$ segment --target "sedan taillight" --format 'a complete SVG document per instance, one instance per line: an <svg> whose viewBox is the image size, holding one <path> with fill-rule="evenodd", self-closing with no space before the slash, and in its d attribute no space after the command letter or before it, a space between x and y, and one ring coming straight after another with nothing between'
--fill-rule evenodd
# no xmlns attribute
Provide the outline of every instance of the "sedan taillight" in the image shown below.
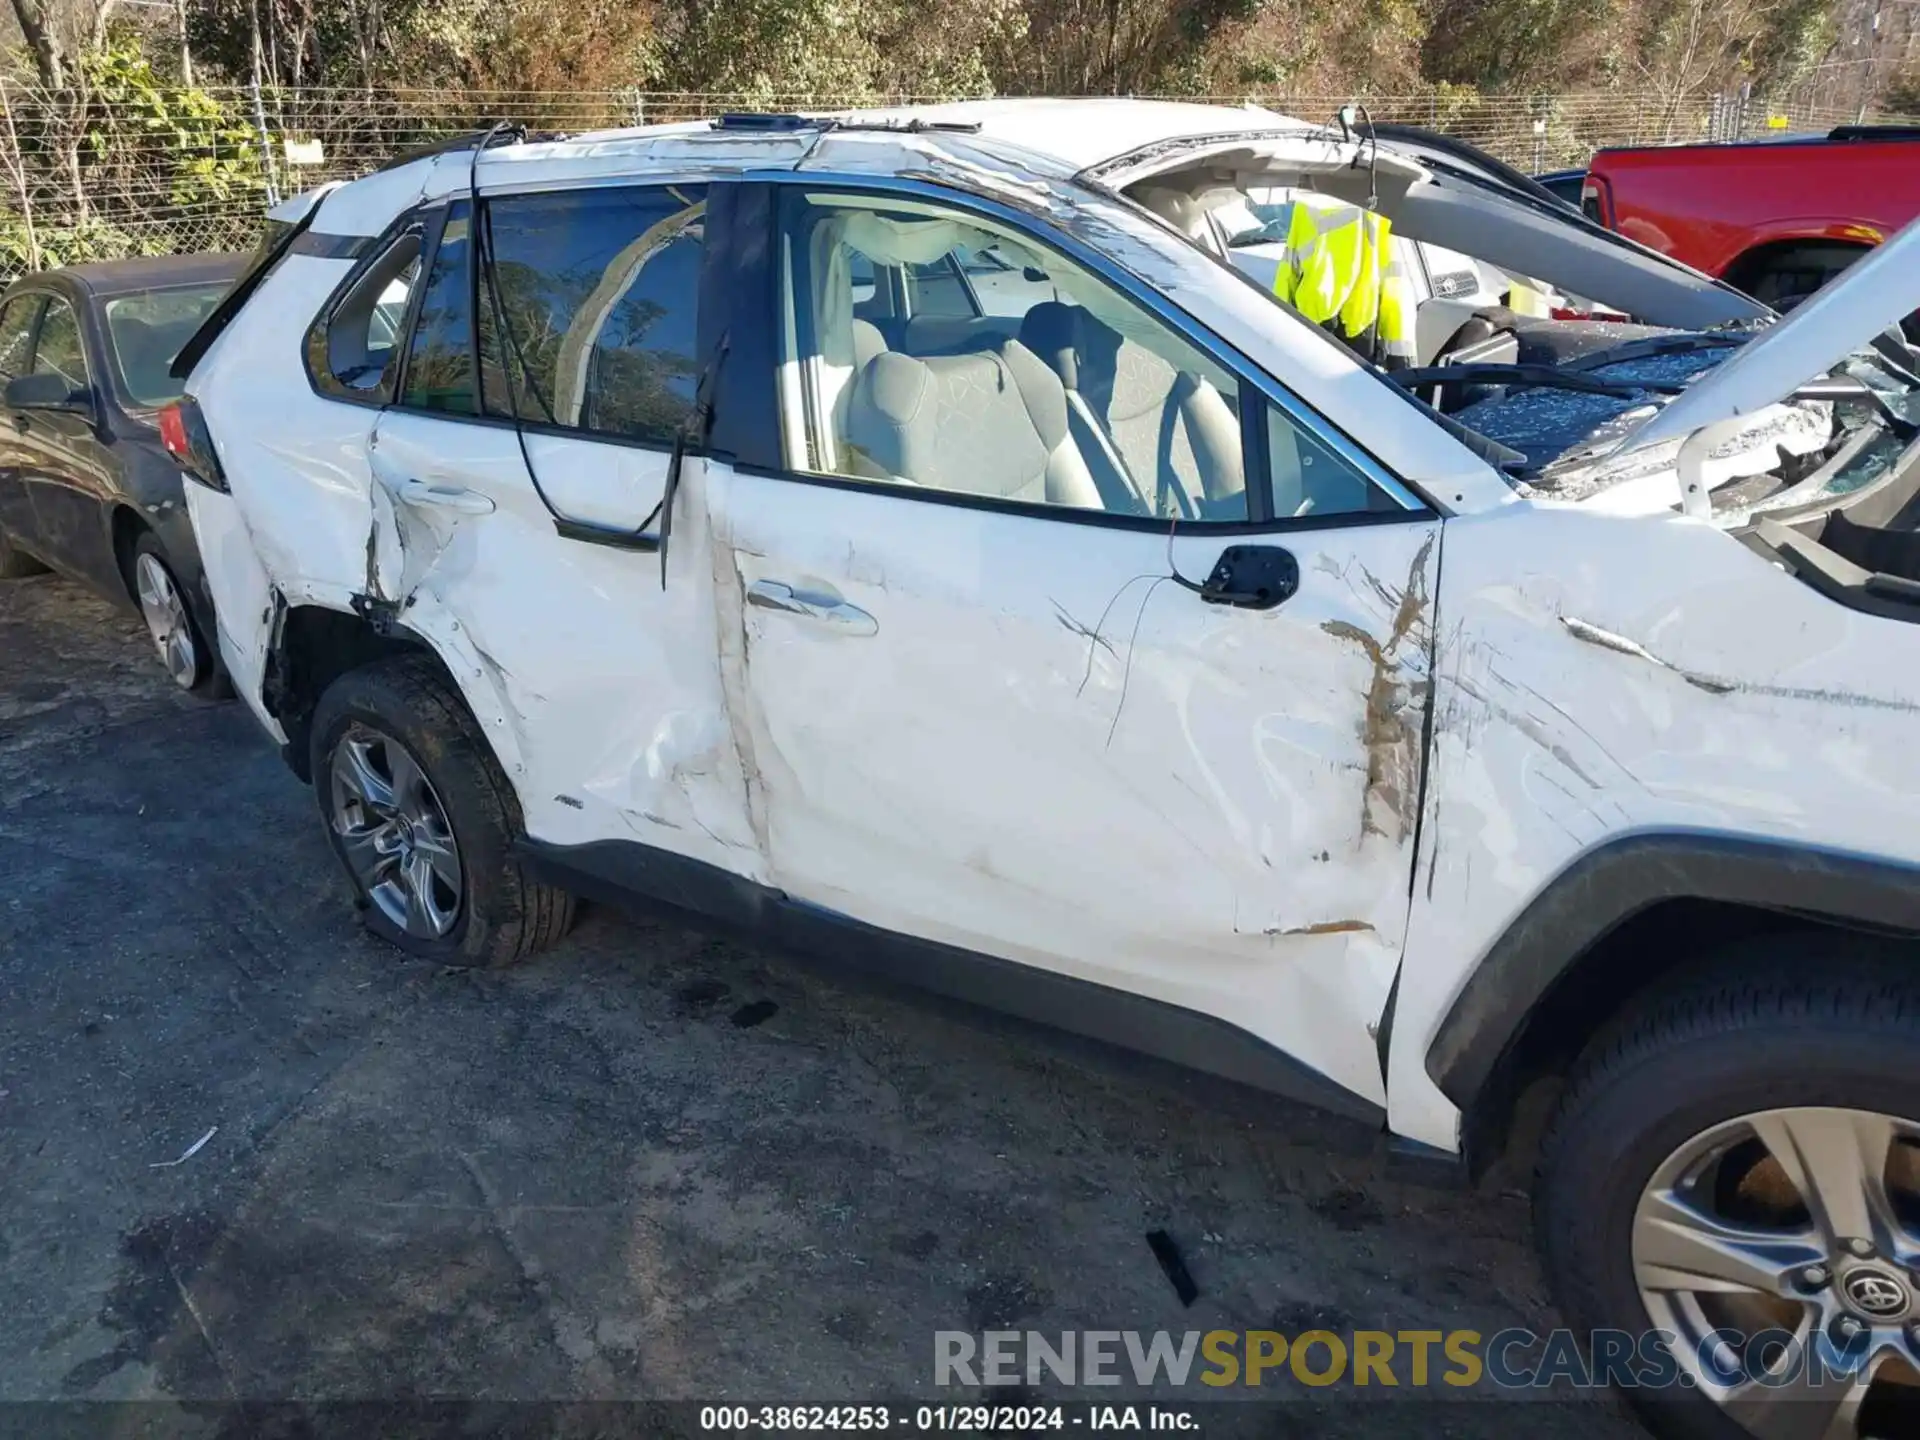
<svg viewBox="0 0 1920 1440"><path fill-rule="evenodd" d="M218 492L227 493L229 488L200 408L191 397L184 397L159 412L159 427L163 446L188 478Z"/></svg>

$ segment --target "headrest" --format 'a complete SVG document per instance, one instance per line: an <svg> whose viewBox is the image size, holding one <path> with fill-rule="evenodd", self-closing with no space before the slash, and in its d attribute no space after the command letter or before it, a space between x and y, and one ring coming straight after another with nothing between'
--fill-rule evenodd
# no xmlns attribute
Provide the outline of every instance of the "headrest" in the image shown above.
<svg viewBox="0 0 1920 1440"><path fill-rule="evenodd" d="M1188 194L1163 187L1149 187L1141 191L1138 198L1145 207L1171 224L1182 234L1196 239L1205 232L1204 211Z"/></svg>
<svg viewBox="0 0 1920 1440"><path fill-rule="evenodd" d="M876 356L888 352L889 347L883 333L871 322L856 317L852 321L851 337L853 358L856 369L863 367Z"/></svg>

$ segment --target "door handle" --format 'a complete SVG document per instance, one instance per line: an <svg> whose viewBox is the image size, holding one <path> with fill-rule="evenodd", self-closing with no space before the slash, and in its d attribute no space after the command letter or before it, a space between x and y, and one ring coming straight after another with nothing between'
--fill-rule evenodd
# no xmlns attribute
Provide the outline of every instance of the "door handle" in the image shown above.
<svg viewBox="0 0 1920 1440"><path fill-rule="evenodd" d="M496 508L495 501L480 492L461 486L430 482L416 478L409 477L385 483L398 499L416 506L445 509L468 515L481 515L492 513Z"/></svg>
<svg viewBox="0 0 1920 1440"><path fill-rule="evenodd" d="M28 417L22 414L15 413L12 418L12 423L17 433L24 434L30 429L30 423Z"/></svg>
<svg viewBox="0 0 1920 1440"><path fill-rule="evenodd" d="M801 616L820 621L845 634L856 636L870 636L877 633L877 621L867 612L842 600L837 596L801 591L784 582L769 580L752 582L747 591L747 603L752 606Z"/></svg>

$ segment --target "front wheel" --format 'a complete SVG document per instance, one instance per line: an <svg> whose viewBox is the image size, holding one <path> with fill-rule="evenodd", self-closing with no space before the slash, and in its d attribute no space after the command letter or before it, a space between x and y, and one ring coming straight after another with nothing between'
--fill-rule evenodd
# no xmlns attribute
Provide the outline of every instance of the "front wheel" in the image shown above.
<svg viewBox="0 0 1920 1440"><path fill-rule="evenodd" d="M342 676L329 686L316 709L311 730L311 775L330 841L349 877L368 929L406 951L445 964L467 967L499 967L559 941L573 921L573 897L532 877L514 851L522 823L517 798L456 691L428 658L408 656L385 660Z"/></svg>
<svg viewBox="0 0 1920 1440"><path fill-rule="evenodd" d="M1625 1393L1661 1440L1857 1440L1920 1434L1920 987L1910 979L1912 956L1837 937L1813 935L1756 947L1732 966L1642 1005L1582 1060L1548 1131L1535 1198L1537 1231L1559 1304L1576 1331L1665 1332L1674 1368L1666 1383Z"/></svg>

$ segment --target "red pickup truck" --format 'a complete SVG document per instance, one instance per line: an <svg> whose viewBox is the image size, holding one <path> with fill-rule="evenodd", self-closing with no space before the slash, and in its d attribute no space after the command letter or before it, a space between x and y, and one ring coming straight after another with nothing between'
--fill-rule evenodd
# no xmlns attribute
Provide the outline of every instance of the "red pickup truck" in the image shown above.
<svg viewBox="0 0 1920 1440"><path fill-rule="evenodd" d="M1824 136L1745 142L1605 150L1595 155L1582 188L1582 208L1594 220L1774 305L1814 291L1867 250L1920 215L1920 127L1843 126Z"/></svg>

